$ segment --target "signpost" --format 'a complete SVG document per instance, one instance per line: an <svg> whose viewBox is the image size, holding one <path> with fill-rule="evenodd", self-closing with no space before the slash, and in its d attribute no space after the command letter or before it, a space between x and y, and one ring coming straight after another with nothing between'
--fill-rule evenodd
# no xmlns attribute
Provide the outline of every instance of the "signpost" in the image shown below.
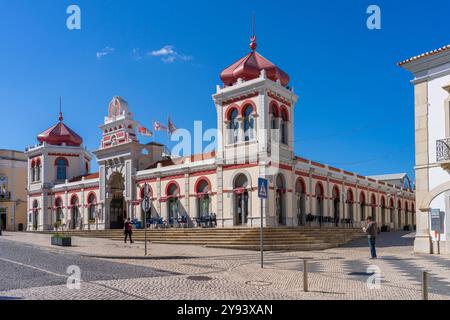
<svg viewBox="0 0 450 320"><path fill-rule="evenodd" d="M264 222L263 211L264 199L268 199L268 180L263 178L259 178L258 181L258 196L260 199L261 222L260 233L260 242L261 264L261 268L264 268L264 256L263 237L263 231L264 225L263 220Z"/></svg>
<svg viewBox="0 0 450 320"><path fill-rule="evenodd" d="M440 236L442 232L442 221L441 210L439 209L431 209L430 217L431 219L431 230L434 231L436 240L437 240L437 254L440 255Z"/></svg>
<svg viewBox="0 0 450 320"><path fill-rule="evenodd" d="M149 187L147 183L146 183L144 187L144 197L142 203L142 208L144 212L144 231L145 251L145 256L149 255L148 254L147 243L147 221L148 213L150 212L151 208L151 204L149 196Z"/></svg>

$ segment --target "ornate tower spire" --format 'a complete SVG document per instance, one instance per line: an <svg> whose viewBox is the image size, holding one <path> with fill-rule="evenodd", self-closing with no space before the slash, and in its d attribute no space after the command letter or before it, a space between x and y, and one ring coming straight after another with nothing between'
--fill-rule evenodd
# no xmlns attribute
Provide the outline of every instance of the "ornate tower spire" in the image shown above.
<svg viewBox="0 0 450 320"><path fill-rule="evenodd" d="M62 99L60 96L59 103L59 121L61 122L63 121L62 108Z"/></svg>
<svg viewBox="0 0 450 320"><path fill-rule="evenodd" d="M251 43L250 44L250 48L252 51L256 51L257 45L256 39L257 40L255 33L255 13L253 13L252 20L252 35L250 39Z"/></svg>

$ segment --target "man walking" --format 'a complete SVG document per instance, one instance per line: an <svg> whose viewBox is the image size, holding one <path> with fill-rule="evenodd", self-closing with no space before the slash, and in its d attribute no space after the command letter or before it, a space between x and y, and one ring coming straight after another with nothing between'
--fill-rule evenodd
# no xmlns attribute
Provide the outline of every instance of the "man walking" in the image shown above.
<svg viewBox="0 0 450 320"><path fill-rule="evenodd" d="M372 217L368 217L367 220L367 227L363 228L363 230L368 236L368 240L371 253L371 259L377 259L376 246L375 248L376 243L376 239L378 234L378 228L376 222L374 222Z"/></svg>
<svg viewBox="0 0 450 320"><path fill-rule="evenodd" d="M132 225L129 217L125 222L124 227L125 240L124 238L125 243L127 243L127 239L129 236L130 240L130 243L134 243L132 239Z"/></svg>

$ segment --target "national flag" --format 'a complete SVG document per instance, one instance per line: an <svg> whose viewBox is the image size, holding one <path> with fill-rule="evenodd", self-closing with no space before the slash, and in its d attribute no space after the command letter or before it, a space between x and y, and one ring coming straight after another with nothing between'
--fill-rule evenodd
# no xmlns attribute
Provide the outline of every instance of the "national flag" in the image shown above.
<svg viewBox="0 0 450 320"><path fill-rule="evenodd" d="M159 122L158 121L154 121L153 127L154 131L168 131L168 128L163 125Z"/></svg>
<svg viewBox="0 0 450 320"><path fill-rule="evenodd" d="M177 131L177 129L173 122L172 123L171 119L169 115L168 122L168 130L170 134L172 134Z"/></svg>
<svg viewBox="0 0 450 320"><path fill-rule="evenodd" d="M143 136L152 137L153 135L153 133L146 128L142 126L139 126L138 129L138 133Z"/></svg>

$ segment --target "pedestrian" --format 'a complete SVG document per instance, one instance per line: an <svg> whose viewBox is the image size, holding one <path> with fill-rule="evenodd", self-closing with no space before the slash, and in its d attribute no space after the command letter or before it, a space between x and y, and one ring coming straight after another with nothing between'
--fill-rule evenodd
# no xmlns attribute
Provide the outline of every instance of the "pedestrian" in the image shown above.
<svg viewBox="0 0 450 320"><path fill-rule="evenodd" d="M124 231L125 239L124 238L125 243L127 243L127 239L129 236L130 242L130 243L134 243L132 239L132 225L129 217L125 222L124 227Z"/></svg>
<svg viewBox="0 0 450 320"><path fill-rule="evenodd" d="M369 245L371 253L371 259L377 259L376 246L376 240L378 233L378 228L376 222L372 220L374 219L372 217L368 217L367 220L367 226L363 228L363 231L367 234L368 238Z"/></svg>

